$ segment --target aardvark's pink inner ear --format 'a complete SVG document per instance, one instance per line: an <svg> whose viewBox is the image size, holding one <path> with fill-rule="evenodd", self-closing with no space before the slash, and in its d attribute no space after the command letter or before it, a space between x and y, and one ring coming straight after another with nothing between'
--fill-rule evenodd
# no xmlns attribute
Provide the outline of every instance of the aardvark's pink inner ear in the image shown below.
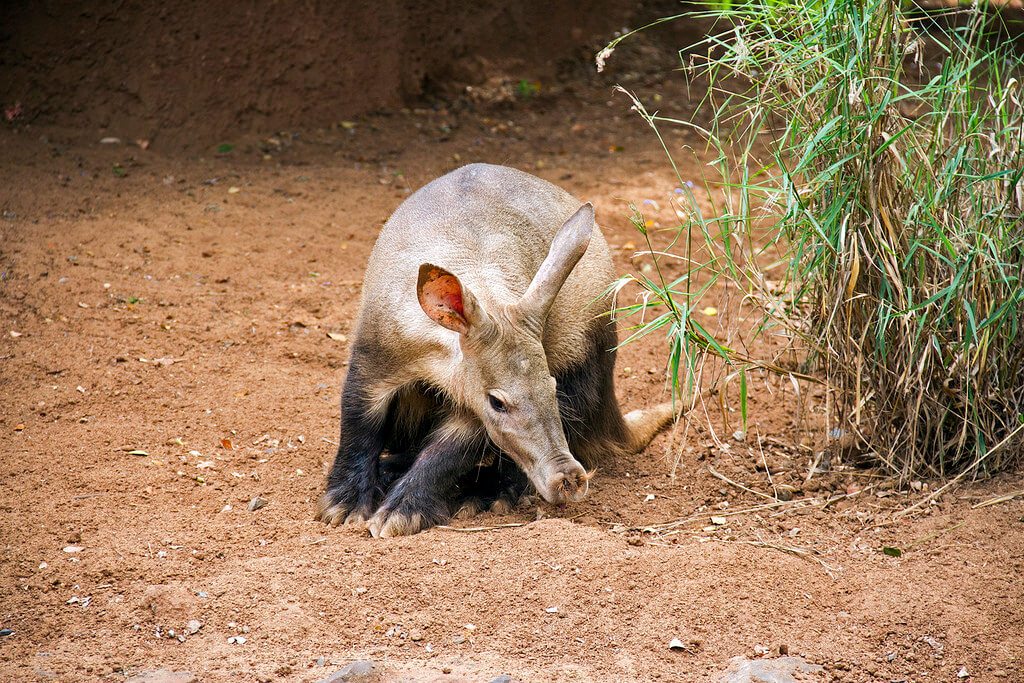
<svg viewBox="0 0 1024 683"><path fill-rule="evenodd" d="M432 320L448 329L464 334L469 331L469 324L466 317L461 284L457 277L442 268L429 264L424 264L420 267L417 285L417 296L422 309Z"/></svg>

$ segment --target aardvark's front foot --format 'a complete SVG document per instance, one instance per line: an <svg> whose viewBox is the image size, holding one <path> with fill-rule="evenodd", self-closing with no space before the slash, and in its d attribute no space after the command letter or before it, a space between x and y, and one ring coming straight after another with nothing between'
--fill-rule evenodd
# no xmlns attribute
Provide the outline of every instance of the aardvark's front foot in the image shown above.
<svg viewBox="0 0 1024 683"><path fill-rule="evenodd" d="M353 487L343 485L329 489L323 493L318 501L316 519L337 528L342 523L348 526L362 526L372 514L374 507L372 495L362 495Z"/></svg>
<svg viewBox="0 0 1024 683"><path fill-rule="evenodd" d="M384 538L414 534L446 521L450 518L449 506L430 495L422 492L406 491L406 488L399 483L392 491L382 505L367 523L373 537Z"/></svg>

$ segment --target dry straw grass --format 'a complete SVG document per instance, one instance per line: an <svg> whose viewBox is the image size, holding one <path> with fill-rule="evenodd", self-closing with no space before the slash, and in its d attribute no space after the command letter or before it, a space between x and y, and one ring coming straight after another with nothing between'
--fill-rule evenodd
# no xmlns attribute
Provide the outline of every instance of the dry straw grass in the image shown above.
<svg viewBox="0 0 1024 683"><path fill-rule="evenodd" d="M705 333L689 316L706 289L690 289L697 273L734 280L765 315L760 330L786 334L805 355L805 368L827 384L833 426L856 436L866 450L899 477L967 475L1004 468L1019 456L1024 417L1024 336L1018 335L1024 298L1024 118L1021 58L991 30L998 15L971 8L929 14L895 0L751 1L722 5L705 13L726 27L683 55L685 71L706 80L713 125L700 130L718 157L705 187L717 210L706 216L692 198L673 244L703 243L707 258L674 283L647 276L635 278L662 315L639 326L637 334L667 328L677 389L701 353L713 352L742 370L772 365L740 357ZM634 106L655 130L670 124L696 126L647 111L637 97ZM765 244L765 223L776 226Z"/></svg>

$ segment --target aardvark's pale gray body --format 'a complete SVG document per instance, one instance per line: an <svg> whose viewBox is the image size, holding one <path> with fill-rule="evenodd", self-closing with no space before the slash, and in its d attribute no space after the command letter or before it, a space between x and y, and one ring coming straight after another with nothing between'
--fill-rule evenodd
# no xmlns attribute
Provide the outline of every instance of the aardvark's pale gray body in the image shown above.
<svg viewBox="0 0 1024 683"><path fill-rule="evenodd" d="M582 204L563 190L539 178L507 167L474 164L442 177L425 186L397 209L383 228L371 254L364 283L363 301L364 321L376 327L386 348L415 364L405 379L423 374L443 385L452 371L460 354L458 334L435 323L422 313L416 294L417 274L421 263L431 263L456 274L486 310L493 311L522 297L547 254L555 233ZM595 223L587 250L562 286L547 317L543 343L552 374L584 358L584 331L596 316L610 311L604 292L615 276L606 243Z"/></svg>

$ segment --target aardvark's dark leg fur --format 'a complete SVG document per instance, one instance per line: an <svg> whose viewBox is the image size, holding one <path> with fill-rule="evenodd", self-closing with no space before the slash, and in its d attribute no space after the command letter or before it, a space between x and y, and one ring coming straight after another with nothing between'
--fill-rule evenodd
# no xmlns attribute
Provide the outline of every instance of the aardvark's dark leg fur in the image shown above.
<svg viewBox="0 0 1024 683"><path fill-rule="evenodd" d="M505 514L513 510L530 488L527 476L513 460L499 450L493 444L489 444L489 451L485 460L463 477L462 489L466 494L459 503L455 518L470 518L486 509L501 514Z"/></svg>
<svg viewBox="0 0 1024 683"><path fill-rule="evenodd" d="M327 488L319 501L317 518L334 526L344 522L361 523L372 515L382 494L378 476L378 463L387 439L387 421L383 415L373 414L370 396L372 382L365 370L369 365L362 361L357 348L354 352L343 390L341 406L341 426L339 446L327 483Z"/></svg>
<svg viewBox="0 0 1024 683"><path fill-rule="evenodd" d="M614 369L617 339L614 322L604 316L592 321L587 337L588 348L584 362L556 376L560 412L570 451L583 466L589 469L608 461L628 449L629 433L618 405L614 389Z"/></svg>
<svg viewBox="0 0 1024 683"><path fill-rule="evenodd" d="M374 536L385 537L412 534L448 520L452 513L452 507L463 493L460 483L485 453L488 443L486 435L474 417L452 414L435 429L405 475L395 482L377 512L369 522L370 531Z"/></svg>

